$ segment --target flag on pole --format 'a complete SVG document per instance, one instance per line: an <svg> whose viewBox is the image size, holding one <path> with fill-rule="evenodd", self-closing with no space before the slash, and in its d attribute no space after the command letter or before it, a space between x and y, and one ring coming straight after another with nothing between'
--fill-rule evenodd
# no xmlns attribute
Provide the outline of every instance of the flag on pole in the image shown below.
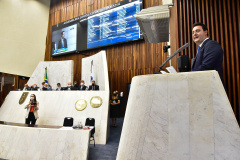
<svg viewBox="0 0 240 160"><path fill-rule="evenodd" d="M45 69L45 74L44 79L45 83L48 83L47 70L47 66Z"/></svg>
<svg viewBox="0 0 240 160"><path fill-rule="evenodd" d="M92 80L94 80L94 74L93 63L93 59L91 62L91 70L90 81L91 84Z"/></svg>

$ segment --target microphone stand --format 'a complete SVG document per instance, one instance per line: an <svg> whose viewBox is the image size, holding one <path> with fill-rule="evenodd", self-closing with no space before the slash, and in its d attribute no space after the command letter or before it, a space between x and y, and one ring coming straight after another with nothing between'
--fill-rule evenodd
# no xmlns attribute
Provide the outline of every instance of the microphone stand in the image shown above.
<svg viewBox="0 0 240 160"><path fill-rule="evenodd" d="M156 66L159 70L158 74L162 74L161 73L160 71L161 71L163 66L176 55L181 52L186 48L189 47L189 44L187 43L182 46L169 57L160 67Z"/></svg>

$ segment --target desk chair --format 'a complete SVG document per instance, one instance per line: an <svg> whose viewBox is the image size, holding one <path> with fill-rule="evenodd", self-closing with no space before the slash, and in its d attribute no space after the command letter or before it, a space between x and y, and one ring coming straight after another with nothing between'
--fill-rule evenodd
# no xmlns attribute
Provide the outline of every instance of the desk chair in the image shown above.
<svg viewBox="0 0 240 160"><path fill-rule="evenodd" d="M64 120L63 126L66 127L72 127L73 125L73 118L71 117L65 117Z"/></svg>
<svg viewBox="0 0 240 160"><path fill-rule="evenodd" d="M93 139L94 143L94 148L95 146L95 140L94 136L95 130L95 119L93 118L87 118L85 122L85 126L93 126L93 130L92 128L91 133L89 144L91 140L92 141Z"/></svg>

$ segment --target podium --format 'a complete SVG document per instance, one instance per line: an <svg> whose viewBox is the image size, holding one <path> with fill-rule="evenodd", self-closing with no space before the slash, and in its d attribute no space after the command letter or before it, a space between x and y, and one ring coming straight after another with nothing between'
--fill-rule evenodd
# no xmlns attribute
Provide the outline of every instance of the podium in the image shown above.
<svg viewBox="0 0 240 160"><path fill-rule="evenodd" d="M42 126L28 127L23 124L11 123L4 124L0 120L0 130L1 134L0 139L0 158L8 159L15 160L13 159L24 160L41 160L39 159L51 160L55 159L62 160L70 159L83 160L87 160L89 153L89 142L90 130L81 130L83 129L75 130L68 127L46 126L47 125Z"/></svg>
<svg viewBox="0 0 240 160"><path fill-rule="evenodd" d="M159 75L151 75L137 76L133 78L130 91L120 142L117 156L117 160L129 159L133 160L144 159L177 160L181 159L188 160L199 160L208 159L206 160L223 159L234 160L239 159L240 145L240 130L221 81L216 71L203 71L199 72L195 72Z"/></svg>

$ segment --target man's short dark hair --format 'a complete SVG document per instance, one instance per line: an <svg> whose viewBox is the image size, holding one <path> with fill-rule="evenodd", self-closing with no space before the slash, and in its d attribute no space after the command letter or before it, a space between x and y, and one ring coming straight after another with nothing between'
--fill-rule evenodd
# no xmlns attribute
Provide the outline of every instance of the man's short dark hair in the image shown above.
<svg viewBox="0 0 240 160"><path fill-rule="evenodd" d="M59 83L57 83L57 85L62 85Z"/></svg>
<svg viewBox="0 0 240 160"><path fill-rule="evenodd" d="M197 26L202 26L203 31L209 31L208 30L208 29L206 25L200 22L197 22L193 24L193 28ZM208 34L208 32L207 32L207 36Z"/></svg>
<svg viewBox="0 0 240 160"><path fill-rule="evenodd" d="M63 31L62 31L61 34L62 35L64 34L62 33L66 31Z"/></svg>
<svg viewBox="0 0 240 160"><path fill-rule="evenodd" d="M196 26L202 26L202 27L204 31L208 30L207 26L205 24L198 22L197 22L193 24L193 28Z"/></svg>

